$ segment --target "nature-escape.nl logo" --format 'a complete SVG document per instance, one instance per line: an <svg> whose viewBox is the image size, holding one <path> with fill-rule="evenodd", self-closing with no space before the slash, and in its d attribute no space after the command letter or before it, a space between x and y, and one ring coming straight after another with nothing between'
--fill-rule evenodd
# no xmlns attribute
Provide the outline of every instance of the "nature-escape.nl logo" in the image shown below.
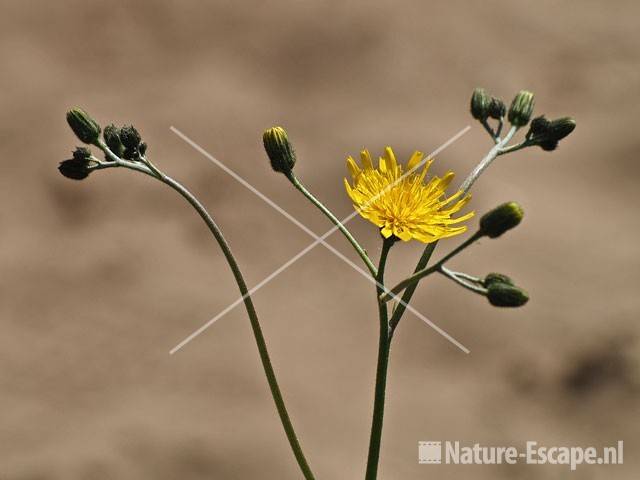
<svg viewBox="0 0 640 480"><path fill-rule="evenodd" d="M545 464L560 465L568 465L571 471L575 471L578 465L614 465L623 463L623 443L621 439L616 445L599 448L591 446L587 447L573 446L541 446L535 441L527 441L523 451L514 446L484 446L478 443L471 445L463 445L458 441L419 441L418 446L418 459L420 464L488 465L503 464L513 465L520 462L533 465Z"/></svg>

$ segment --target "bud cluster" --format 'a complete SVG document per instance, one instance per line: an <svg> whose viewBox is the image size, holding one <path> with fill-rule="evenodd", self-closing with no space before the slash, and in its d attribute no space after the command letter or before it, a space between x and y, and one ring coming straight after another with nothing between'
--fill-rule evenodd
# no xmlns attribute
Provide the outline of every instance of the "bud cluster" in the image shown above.
<svg viewBox="0 0 640 480"><path fill-rule="evenodd" d="M144 156L147 149L147 144L143 142L139 133L133 125L126 125L122 127L117 127L112 124L108 125L102 130L99 124L81 108L75 108L67 112L66 117L68 124L77 137L84 143L90 145L95 145L106 153L111 152L117 157L136 162L145 161ZM81 180L88 177L89 173L101 165L109 166L109 163L105 164L92 156L90 150L84 147L79 147L73 152L73 157L60 163L59 170L65 177L77 180ZM101 133L103 142L100 138Z"/></svg>
<svg viewBox="0 0 640 480"><path fill-rule="evenodd" d="M521 288L515 285L513 281L507 276L499 273L491 273L486 275L482 282L487 291L486 296L491 304L498 307L518 307L522 306L528 302L529 296L527 292Z"/></svg>
<svg viewBox="0 0 640 480"><path fill-rule="evenodd" d="M140 157L145 155L147 148L147 144L143 142L139 133L133 125L125 125L121 127L117 127L112 124L106 127L103 136L106 144L112 152L118 156L128 160L137 161Z"/></svg>
<svg viewBox="0 0 640 480"><path fill-rule="evenodd" d="M472 94L470 106L470 110L473 118L483 122L490 118L498 120L502 120L506 113L506 105L501 99L489 95L483 88L475 88Z"/></svg>
<svg viewBox="0 0 640 480"><path fill-rule="evenodd" d="M540 116L533 119L526 137L527 141L531 144L537 145L546 151L551 151L557 148L559 141L571 134L576 127L576 123L574 119L570 117L564 117L554 120L547 120L544 116Z"/></svg>
<svg viewBox="0 0 640 480"><path fill-rule="evenodd" d="M60 163L58 168L61 174L67 178L75 180L81 180L87 178L91 172L98 164L92 157L91 152L86 147L78 147L73 153L72 158L64 161Z"/></svg>

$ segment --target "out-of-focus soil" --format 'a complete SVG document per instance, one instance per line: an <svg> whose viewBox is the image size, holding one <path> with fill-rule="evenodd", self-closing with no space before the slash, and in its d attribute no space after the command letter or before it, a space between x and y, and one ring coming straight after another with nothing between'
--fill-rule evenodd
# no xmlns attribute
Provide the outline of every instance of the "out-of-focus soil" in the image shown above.
<svg viewBox="0 0 640 480"><path fill-rule="evenodd" d="M510 274L531 293L531 302L521 310L502 310L438 277L419 287L414 306L471 350L467 356L411 314L402 321L393 347L380 477L384 479L561 479L570 474L563 466L441 466L417 464L417 441L445 439L522 447L528 439L547 445L605 446L625 440L624 466L581 466L578 475L585 479L637 479L640 433L638 418L638 233L640 46L637 2L250 2L178 2L3 2L0 20L0 156L3 164L0 180L0 366L0 476L3 480L110 479L301 479L273 407L244 310L239 306L173 357L168 350L239 296L228 268L202 222L176 193L131 171L103 171L75 183L60 176L55 168L78 142L65 124L64 112L81 105L101 122L134 123L142 132L155 163L193 189L222 225L251 285L256 284L313 240L171 132L174 125L319 234L331 226L270 168L261 147L261 131L274 123L286 126L298 151L297 174L341 217L352 209L343 189L344 158L365 146L376 152L389 143L404 158L415 149L431 151L468 124L473 130L437 157L434 170L467 173L492 144L467 112L470 92L479 85L508 100L522 87L537 92L537 113L575 116L579 127L553 154L535 148L498 159L474 189L473 207L479 214L502 201L517 200L527 210L523 225L498 240L484 240L451 263L455 268L480 275L495 270ZM318 480L363 477L369 427L378 330L372 286L323 247L317 247L256 293L255 300L291 414ZM405 244L393 248L388 279L399 280L413 268L421 245ZM380 249L376 229L358 217L350 225L373 255ZM334 234L330 242L358 262L344 239ZM457 242L440 244L439 253Z"/></svg>

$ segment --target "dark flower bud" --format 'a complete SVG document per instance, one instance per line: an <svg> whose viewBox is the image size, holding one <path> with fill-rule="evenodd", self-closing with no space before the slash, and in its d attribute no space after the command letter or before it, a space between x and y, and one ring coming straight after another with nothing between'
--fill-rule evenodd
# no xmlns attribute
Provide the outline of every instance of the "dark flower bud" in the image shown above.
<svg viewBox="0 0 640 480"><path fill-rule="evenodd" d="M487 289L487 297L489 301L493 306L502 307L520 307L527 303L529 299L527 292L516 286L498 282L489 285Z"/></svg>
<svg viewBox="0 0 640 480"><path fill-rule="evenodd" d="M504 117L506 113L506 106L504 102L500 99L495 97L492 97L489 104L488 111L488 116L494 119L498 120Z"/></svg>
<svg viewBox="0 0 640 480"><path fill-rule="evenodd" d="M114 125L110 124L104 128L103 137L105 142L107 146L116 156L121 157L124 151L124 147L121 141L120 136L120 129Z"/></svg>
<svg viewBox="0 0 640 480"><path fill-rule="evenodd" d="M557 141L561 140L567 136L572 133L576 126L576 123L574 119L570 117L562 117L564 118L557 119L550 122L548 127L547 136L551 139Z"/></svg>
<svg viewBox="0 0 640 480"><path fill-rule="evenodd" d="M470 110L473 117L478 120L485 120L489 115L490 98L487 94L485 90L481 88L475 88L472 94L470 105Z"/></svg>
<svg viewBox="0 0 640 480"><path fill-rule="evenodd" d="M535 117L531 122L529 131L528 136L534 135L537 136L546 134L549 128L551 122L543 116Z"/></svg>
<svg viewBox="0 0 640 480"><path fill-rule="evenodd" d="M73 159L79 161L89 161L91 157L91 152L88 148L84 147L78 147L74 150L73 155Z"/></svg>
<svg viewBox="0 0 640 480"><path fill-rule="evenodd" d="M508 113L508 121L514 126L521 127L526 125L529 121L533 112L534 106L534 94L528 91L522 90L516 96L513 100Z"/></svg>
<svg viewBox="0 0 640 480"><path fill-rule="evenodd" d="M141 137L138 131L131 125L124 125L120 130L120 139L125 148L133 150L138 148L141 142Z"/></svg>
<svg viewBox="0 0 640 480"><path fill-rule="evenodd" d="M521 222L524 213L522 208L517 202L507 202L493 209L481 217L480 222L480 233L491 238L495 238L500 236L507 231L515 227Z"/></svg>
<svg viewBox="0 0 640 480"><path fill-rule="evenodd" d="M493 272L486 275L482 282L485 287L489 287L492 284L496 283L500 283L513 286L514 284L510 277L503 274Z"/></svg>
<svg viewBox="0 0 640 480"><path fill-rule="evenodd" d="M81 109L75 108L67 112L66 117L68 123L72 130L83 143L90 144L96 143L99 137L101 130L100 126L85 112Z"/></svg>
<svg viewBox="0 0 640 480"><path fill-rule="evenodd" d="M269 158L274 171L289 174L292 170L296 162L295 152L288 139L287 132L281 127L276 126L266 130L263 135L263 142L265 150Z"/></svg>
<svg viewBox="0 0 640 480"><path fill-rule="evenodd" d="M550 139L548 140L540 141L538 144L543 150L548 151L552 151L556 149L558 145L559 141Z"/></svg>
<svg viewBox="0 0 640 480"><path fill-rule="evenodd" d="M91 159L91 153L87 148L79 147L73 152L73 158L64 161L60 163L58 169L62 175L68 178L76 180L81 180L86 178L97 164L94 160Z"/></svg>

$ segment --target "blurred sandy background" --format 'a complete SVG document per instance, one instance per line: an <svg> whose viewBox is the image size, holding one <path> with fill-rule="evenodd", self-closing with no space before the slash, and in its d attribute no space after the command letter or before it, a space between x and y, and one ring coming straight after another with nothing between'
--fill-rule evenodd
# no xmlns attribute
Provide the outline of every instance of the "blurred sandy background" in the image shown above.
<svg viewBox="0 0 640 480"><path fill-rule="evenodd" d="M171 347L237 298L238 293L222 257L203 224L181 198L158 183L128 171L104 171L76 184L60 176L55 168L78 143L63 120L66 109L79 104L103 123L135 123L149 144L149 154L162 168L194 189L222 226L253 286L312 240L169 131L173 124L319 233L331 225L270 169L261 147L261 131L272 124L286 125L299 153L298 175L342 217L351 211L343 190L344 158L364 145L376 152L390 143L404 159L413 149L432 150L468 124L474 129L437 158L436 171L452 168L464 176L490 147L489 139L468 113L468 97L476 85L509 100L522 87L537 92L537 114L576 115L578 130L551 155L536 148L498 160L476 187L473 207L481 212L503 201L517 200L526 208L526 222L498 241L482 241L451 265L479 275L495 270L510 274L529 290L533 300L522 310L497 310L439 277L421 286L414 305L472 350L467 357L411 314L404 317L393 347L380 479L460 478L559 479L571 475L564 466L426 466L417 464L417 441L444 439L522 446L527 439L550 445L604 446L625 440L625 466L582 466L574 476L583 479L638 479L640 449L638 347L638 119L640 115L640 41L637 2L195 2L2 1L0 20L0 133L1 137L0 334L0 478L4 480L109 479L301 479L273 407L244 310L237 308L174 357L167 354ZM362 478L368 438L378 329L371 285L320 246L258 292L255 299L282 387L301 440L319 480ZM393 249L389 278L396 281L412 269L422 247L411 244ZM379 249L377 233L358 218L350 225L373 253ZM343 238L335 234L331 243L356 260Z"/></svg>

